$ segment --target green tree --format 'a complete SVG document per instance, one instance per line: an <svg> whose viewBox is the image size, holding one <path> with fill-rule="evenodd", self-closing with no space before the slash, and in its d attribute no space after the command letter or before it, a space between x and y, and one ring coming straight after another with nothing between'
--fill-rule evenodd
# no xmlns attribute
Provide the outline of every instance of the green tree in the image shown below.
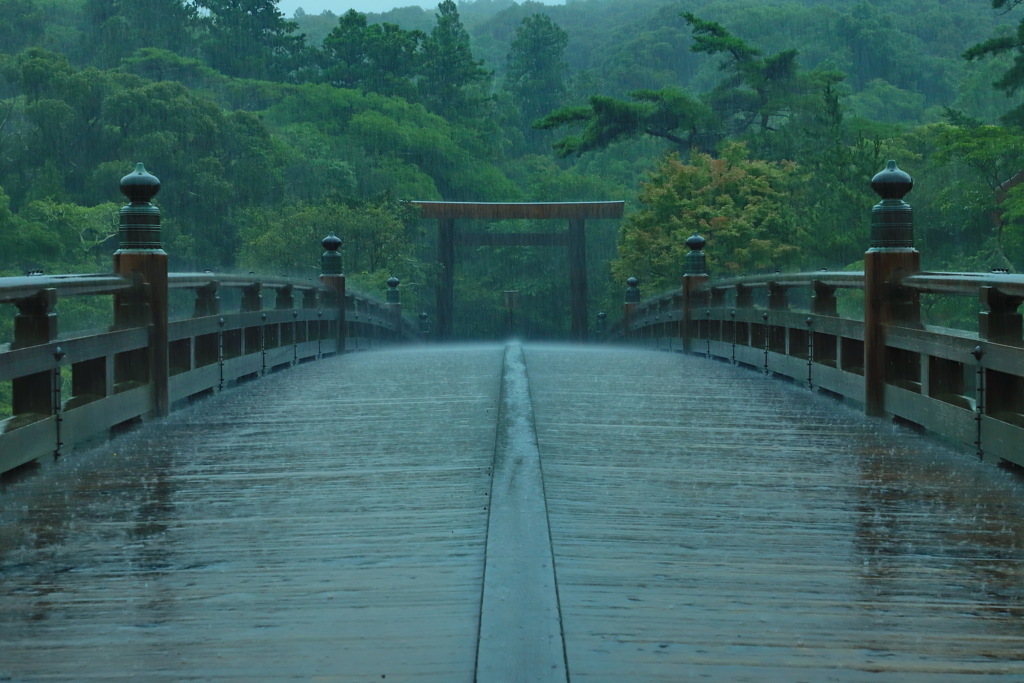
<svg viewBox="0 0 1024 683"><path fill-rule="evenodd" d="M735 275L788 268L800 262L804 240L791 196L797 177L795 164L788 162L769 162L749 159L746 148L740 143L726 143L719 158L706 154L694 155L687 164L676 154L667 155L658 165L640 191L641 208L626 219L619 235L619 258L612 263L613 276L620 282L631 276L637 276L652 293L677 286L687 251L685 240L696 231L706 238L709 269L716 275Z"/></svg>
<svg viewBox="0 0 1024 683"><path fill-rule="evenodd" d="M1013 62L1009 69L993 84L996 88L1003 91L1009 97L1015 95L1024 83L1024 19L1022 19L1015 32L994 37L973 46L963 54L966 59L973 60L993 55L1012 54ZM1024 124L1024 105L1018 105L1004 115L1003 120L1019 126ZM1022 0L992 0L992 8L1008 11L1020 4Z"/></svg>
<svg viewBox="0 0 1024 683"><path fill-rule="evenodd" d="M421 57L420 52L426 35L417 30L407 31L394 24L368 24L365 14L351 10L338 19L338 24L324 40L320 54L322 72L320 79L339 87L353 88L413 99L416 94L415 80L418 74Z"/></svg>
<svg viewBox="0 0 1024 683"><path fill-rule="evenodd" d="M525 18L517 29L508 53L504 88L512 94L524 118L531 122L554 109L562 100L565 90L564 78L566 69L564 55L568 42L568 34L545 14L537 13Z"/></svg>
<svg viewBox="0 0 1024 683"><path fill-rule="evenodd" d="M84 7L88 28L88 33L93 39L86 44L94 64L105 68L114 67L137 50L145 48L161 49L187 55L192 53L192 33L197 17L196 9L180 0L86 0Z"/></svg>
<svg viewBox="0 0 1024 683"><path fill-rule="evenodd" d="M457 5L453 0L444 0L438 6L437 21L423 45L422 77L420 81L421 99L430 110L452 121L472 119L480 115L484 103L488 100L491 74L473 55L469 35L461 21Z"/></svg>
<svg viewBox="0 0 1024 683"><path fill-rule="evenodd" d="M246 211L244 225L239 237L244 247L239 254L239 265L247 269L299 277L309 277L319 272L320 241L332 231L341 238L345 272L356 288L365 291L383 291L388 277L395 275L405 282L403 289L414 288L416 283L422 285L424 264L419 260L417 244L423 240L417 231L418 222L414 214L404 205L385 200L346 203L329 200L313 204L301 202L277 207L273 210L257 208Z"/></svg>
<svg viewBox="0 0 1024 683"><path fill-rule="evenodd" d="M660 138L671 142L681 154L688 154L690 149L711 150L716 137L717 122L710 109L686 91L674 87L655 91L635 91L631 93L632 102L601 95L590 96L589 105L561 108L536 121L535 126L546 130L569 126L577 126L583 128L579 134L567 136L553 144L558 156L565 157L607 147L611 143L644 135Z"/></svg>
<svg viewBox="0 0 1024 683"><path fill-rule="evenodd" d="M841 80L841 75L828 72L801 72L797 62L798 51L791 48L766 57L758 50L732 34L720 24L700 19L691 13L684 13L683 17L693 29L694 41L690 51L712 55L724 55L727 59L719 67L727 75L708 95L708 102L723 124L726 134L737 135L752 129L762 133L775 130L796 112L814 101L821 89Z"/></svg>
<svg viewBox="0 0 1024 683"><path fill-rule="evenodd" d="M277 7L277 0L189 0L199 13L201 26L205 33L201 42L202 51L210 66L228 75L245 78L280 80L296 78L307 57L304 35L296 33L298 26L293 22L287 21Z"/></svg>
<svg viewBox="0 0 1024 683"><path fill-rule="evenodd" d="M16 54L26 47L39 45L44 35L45 15L33 0L0 0L0 51L9 54Z"/></svg>
<svg viewBox="0 0 1024 683"><path fill-rule="evenodd" d="M798 67L796 50L787 50L767 57L717 23L699 19L688 12L683 17L691 25L694 37L693 52L727 56L720 68L726 75L704 98L698 99L685 90L677 87L630 92L632 102L601 95L592 96L588 106L562 108L537 121L537 127L548 129L569 125L583 126L581 134L568 136L554 145L559 156L566 156L604 147L615 141L648 134L670 141L684 155L694 148L710 153L723 137L737 137L746 133L764 136L775 132L806 110L820 106L820 93L840 79L838 74L822 72L803 73Z"/></svg>
<svg viewBox="0 0 1024 683"><path fill-rule="evenodd" d="M969 250L990 252L990 258L1011 263L1015 269L1024 269L1024 196L1020 187L1024 180L1024 131L1015 127L986 125L959 112L947 110L947 117L951 124L936 124L927 131L937 144L933 159L936 164L952 167L956 182L947 182L939 193L939 200L950 215L943 223L946 228L942 240L934 248L949 252ZM964 208L968 208L968 216L958 215Z"/></svg>

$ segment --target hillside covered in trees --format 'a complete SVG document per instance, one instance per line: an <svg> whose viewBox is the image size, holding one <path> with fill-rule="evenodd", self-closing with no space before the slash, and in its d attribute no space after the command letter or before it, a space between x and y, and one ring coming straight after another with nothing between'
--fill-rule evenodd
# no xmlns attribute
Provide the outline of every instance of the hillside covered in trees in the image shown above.
<svg viewBox="0 0 1024 683"><path fill-rule="evenodd" d="M273 0L0 0L0 274L107 271L116 236L119 179L141 160L163 183L164 242L175 270L248 270L310 278L317 274L320 238L333 230L343 239L346 271L357 289L378 291L396 274L411 308L430 310L436 273L433 226L418 219L400 200L549 201L625 199L629 210L624 222L588 225L592 308L618 306L624 277L636 275L651 294L678 281L686 237L696 230L707 238L709 262L717 274L856 265L867 245L870 177L891 157L914 176L918 242L928 269L1024 269L1024 116L1018 91L1024 71L1014 0L919 0L912 14L894 0L577 0L557 6L496 0L397 9L382 15L281 13ZM568 328L565 253L541 248L465 248L457 274L458 329L469 337L499 327L503 290L518 289L528 335L559 337ZM539 227L498 223L475 228L505 231Z"/></svg>

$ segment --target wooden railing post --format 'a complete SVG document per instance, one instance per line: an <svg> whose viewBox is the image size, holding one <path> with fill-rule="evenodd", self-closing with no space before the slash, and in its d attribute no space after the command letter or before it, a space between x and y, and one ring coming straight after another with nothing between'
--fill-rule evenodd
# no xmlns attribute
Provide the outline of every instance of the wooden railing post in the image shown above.
<svg viewBox="0 0 1024 683"><path fill-rule="evenodd" d="M291 310L295 308L294 291L293 285L288 284L276 288L275 306L275 310Z"/></svg>
<svg viewBox="0 0 1024 683"><path fill-rule="evenodd" d="M708 274L706 264L706 259L703 249L707 241L696 233L686 240L686 244L690 251L686 257L685 272L682 279L682 287L680 325L680 334L684 353L691 352L691 341L695 311L702 307L702 300L698 293L698 289L708 281Z"/></svg>
<svg viewBox="0 0 1024 683"><path fill-rule="evenodd" d="M886 168L872 178L871 187L881 197L881 201L873 207L871 215L871 243L864 260L865 309L864 314L864 356L865 410L870 415L885 415L885 388L887 372L886 328L893 324L919 325L919 297L917 293L901 287L899 282L903 277L917 273L920 269L920 254L914 247L912 208L902 198L913 188L913 181L909 175L897 168L895 161L889 161Z"/></svg>
<svg viewBox="0 0 1024 683"><path fill-rule="evenodd" d="M149 324L150 334L148 352L121 354L115 366L115 382L148 382L152 388L153 415L164 416L169 413L168 287L168 257L161 244L160 225L160 210L149 201L160 191L160 182L139 163L134 171L121 179L120 190L131 202L120 210L119 247L113 257L113 268L115 273L135 278L140 283L136 289L114 295L114 326L120 328Z"/></svg>
<svg viewBox="0 0 1024 683"><path fill-rule="evenodd" d="M627 279L627 288L624 295L623 326L623 338L628 340L633 338L633 320L634 314L640 302L639 280L635 277L631 277Z"/></svg>
<svg viewBox="0 0 1024 683"><path fill-rule="evenodd" d="M220 299L218 295L219 284L214 281L195 289L196 299L195 297L193 317L204 317L220 314Z"/></svg>
<svg viewBox="0 0 1024 683"><path fill-rule="evenodd" d="M987 286L980 288L979 293L980 302L985 309L979 313L979 338L995 342L1019 346L1022 342L1022 331L1024 327L1022 323L1022 314L1017 311L1024 298L1004 294L994 287Z"/></svg>
<svg viewBox="0 0 1024 683"><path fill-rule="evenodd" d="M56 289L43 288L33 296L15 302L18 312L15 317L14 326L14 336L11 346L11 350L48 343L57 339ZM44 371L12 379L12 415L45 417L54 414L53 402L55 375L52 371Z"/></svg>
<svg viewBox="0 0 1024 683"><path fill-rule="evenodd" d="M812 282L813 292L813 296L811 302L811 310L815 315L833 317L837 317L838 315L836 292L836 287L828 285L818 279Z"/></svg>
<svg viewBox="0 0 1024 683"><path fill-rule="evenodd" d="M342 259L339 249L342 243L340 239L332 233L322 240L321 244L325 250L321 257L321 271L320 282L329 290L325 308L333 308L336 312L337 329L336 334L336 353L344 353L346 349L346 293Z"/></svg>
<svg viewBox="0 0 1024 683"><path fill-rule="evenodd" d="M386 305L390 323L392 327L394 342L400 339L402 324L402 312L401 295L398 289L400 282L398 278L392 276L387 280Z"/></svg>
<svg viewBox="0 0 1024 683"><path fill-rule="evenodd" d="M241 289L242 295L240 303L240 312L258 312L262 310L262 294L261 296L262 284L259 282L255 282Z"/></svg>

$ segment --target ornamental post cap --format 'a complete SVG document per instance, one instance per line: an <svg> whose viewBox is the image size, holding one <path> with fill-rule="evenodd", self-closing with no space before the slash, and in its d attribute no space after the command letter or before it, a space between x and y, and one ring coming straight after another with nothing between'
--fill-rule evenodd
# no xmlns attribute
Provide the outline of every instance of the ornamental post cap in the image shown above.
<svg viewBox="0 0 1024 683"><path fill-rule="evenodd" d="M393 289L398 287L401 281L397 277L391 276L393 277L389 277L386 283L388 287Z"/></svg>
<svg viewBox="0 0 1024 683"><path fill-rule="evenodd" d="M131 203L148 203L159 191L161 187L159 179L146 171L142 162L138 162L133 172L126 175L120 180L120 191L128 198Z"/></svg>
<svg viewBox="0 0 1024 683"><path fill-rule="evenodd" d="M689 247L691 251L702 251L707 241L696 232L684 242Z"/></svg>
<svg viewBox="0 0 1024 683"><path fill-rule="evenodd" d="M895 160L889 160L885 168L874 176L871 181L871 187L883 200L894 199L901 200L913 187L913 181L910 175L898 168Z"/></svg>
<svg viewBox="0 0 1024 683"><path fill-rule="evenodd" d="M626 281L627 286L633 288L637 287L639 284L639 280L635 277L629 277Z"/></svg>
<svg viewBox="0 0 1024 683"><path fill-rule="evenodd" d="M331 252L337 252L343 242L333 233L333 232L323 239L321 243L324 249Z"/></svg>

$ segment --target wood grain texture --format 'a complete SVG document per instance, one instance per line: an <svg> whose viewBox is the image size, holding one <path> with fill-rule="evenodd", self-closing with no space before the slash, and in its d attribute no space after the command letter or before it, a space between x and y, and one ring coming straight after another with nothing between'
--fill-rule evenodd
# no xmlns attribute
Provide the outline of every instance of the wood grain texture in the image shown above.
<svg viewBox="0 0 1024 683"><path fill-rule="evenodd" d="M476 675L477 683L567 683L564 651L542 473L527 375L521 344L512 344L506 347L494 459Z"/></svg>
<svg viewBox="0 0 1024 683"><path fill-rule="evenodd" d="M474 681L503 347L441 347L354 354L306 365L231 389L91 451L78 453L0 486L0 681ZM1024 489L1018 477L794 386L725 364L674 354L612 348L526 345L525 355L548 513L569 680L579 682L667 681L952 682L1024 680ZM503 583L514 600L515 582Z"/></svg>
<svg viewBox="0 0 1024 683"><path fill-rule="evenodd" d="M1019 480L971 458L761 374L695 358L649 352L526 347L544 473L571 681L910 681L1021 680L1024 675L1024 606L1023 491Z"/></svg>
<svg viewBox="0 0 1024 683"><path fill-rule="evenodd" d="M298 368L223 393L92 452L59 461L56 466L5 488L0 529L0 676L21 680L186 680L473 681L489 488L502 349L490 347L351 355Z"/></svg>

